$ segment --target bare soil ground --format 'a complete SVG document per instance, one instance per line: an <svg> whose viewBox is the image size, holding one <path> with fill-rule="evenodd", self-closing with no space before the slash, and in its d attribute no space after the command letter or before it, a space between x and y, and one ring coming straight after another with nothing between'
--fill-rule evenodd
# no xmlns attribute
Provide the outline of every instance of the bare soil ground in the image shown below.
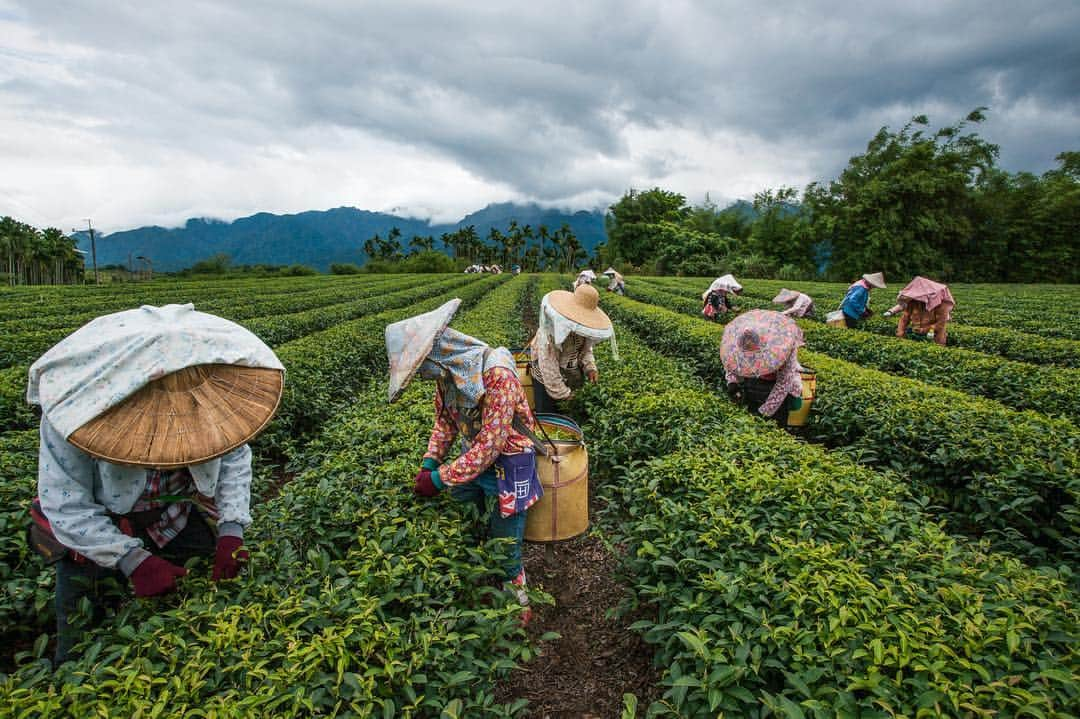
<svg viewBox="0 0 1080 719"><path fill-rule="evenodd" d="M587 534L579 538L552 545L550 553L545 545L526 544L525 563L530 583L540 587L555 597L556 605L537 607L527 631L536 638L547 632L558 632L562 638L542 643L542 655L514 673L507 684L500 688L499 700L508 702L523 697L530 701L528 716L537 719L617 718L621 715L624 693L636 694L640 706L649 706L657 679L657 672L652 665L652 651L629 626L638 617L608 618L607 613L616 607L626 590L615 578L618 561L596 537Z"/></svg>
<svg viewBox="0 0 1080 719"><path fill-rule="evenodd" d="M589 533L572 540L548 545L525 544L524 559L528 581L555 597L555 606L536 606L528 631L535 638L554 631L562 638L542 643L540 656L515 672L497 693L503 703L526 697L529 701L529 719L618 719L622 712L624 693L636 694L639 707L647 707L656 697L657 670L652 665L652 651L637 634L628 628L639 616L610 617L628 590L617 580L618 560L594 534ZM531 335L536 330L539 296L526 305L523 320ZM595 483L590 486L590 515L596 515Z"/></svg>

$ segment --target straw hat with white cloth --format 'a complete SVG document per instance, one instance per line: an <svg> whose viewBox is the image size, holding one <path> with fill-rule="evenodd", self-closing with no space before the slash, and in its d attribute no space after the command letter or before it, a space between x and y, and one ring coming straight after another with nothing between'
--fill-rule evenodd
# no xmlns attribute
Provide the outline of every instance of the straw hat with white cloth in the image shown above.
<svg viewBox="0 0 1080 719"><path fill-rule="evenodd" d="M743 287L737 281L732 274L727 274L714 280L706 291L702 295L702 300L706 299L709 294L715 290L719 290L731 293L737 293L742 291Z"/></svg>
<svg viewBox="0 0 1080 719"><path fill-rule="evenodd" d="M581 285L572 292L561 290L551 291L542 298L538 333L551 339L556 347L561 349L564 342L570 334L575 334L596 342L611 340L613 356L617 359L618 355L612 321L599 307L599 294L595 288L590 285Z"/></svg>
<svg viewBox="0 0 1080 719"><path fill-rule="evenodd" d="M100 317L83 326L46 352L30 367L27 400L42 407L43 415L54 428L72 444L91 455L115 464L168 469L203 463L228 452L250 440L267 425L275 413L283 392L284 367L271 349L246 328L220 317L196 311L192 304L147 306Z"/></svg>

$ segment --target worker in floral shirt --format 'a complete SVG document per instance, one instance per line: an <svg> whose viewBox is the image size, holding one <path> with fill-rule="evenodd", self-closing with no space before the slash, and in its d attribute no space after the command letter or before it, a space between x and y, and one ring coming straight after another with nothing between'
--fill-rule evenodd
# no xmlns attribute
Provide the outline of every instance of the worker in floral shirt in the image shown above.
<svg viewBox="0 0 1080 719"><path fill-rule="evenodd" d="M272 419L282 394L284 368L272 351L251 332L228 320L196 311L190 304L140 308L99 317L60 342L31 365L27 400L42 407L37 498L31 506L30 545L56 566L57 664L68 659L82 632L77 610L86 598L92 609L91 623L100 619L109 588L129 583L137 598L174 592L189 557L213 556L213 581L235 578L248 554L242 549L244 529L250 522L251 452L246 443Z"/></svg>
<svg viewBox="0 0 1080 719"><path fill-rule="evenodd" d="M479 340L447 327L461 302L456 298L433 311L386 326L386 340L390 370L389 401L396 401L414 376L436 381L434 427L420 469L414 480L414 493L429 498L448 488L453 499L474 503L482 517L488 515L488 532L492 538L512 538L513 546L504 568L521 604L526 606L523 620L528 621L526 578L521 555L527 509L542 496L532 442L527 434L536 430L511 352L505 348L492 348ZM464 452L451 460L451 446L460 436Z"/></svg>

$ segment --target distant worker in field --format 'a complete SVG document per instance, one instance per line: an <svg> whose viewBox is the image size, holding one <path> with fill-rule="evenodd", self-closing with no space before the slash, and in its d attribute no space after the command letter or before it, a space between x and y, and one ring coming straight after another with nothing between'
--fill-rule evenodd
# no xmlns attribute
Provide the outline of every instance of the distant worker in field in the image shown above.
<svg viewBox="0 0 1080 719"><path fill-rule="evenodd" d="M797 318L812 317L815 309L813 301L808 295L795 291L784 288L773 298L772 302L787 307L780 313L786 316Z"/></svg>
<svg viewBox="0 0 1080 719"><path fill-rule="evenodd" d="M788 425L788 413L802 407L802 384L797 349L804 344L802 331L791 318L771 310L751 310L732 320L724 329L720 351L729 395L752 412L775 419L782 427Z"/></svg>
<svg viewBox="0 0 1080 719"><path fill-rule="evenodd" d="M947 342L947 324L950 319L955 303L948 286L917 275L898 295L896 305L884 313L886 317L899 314L900 316L896 332L897 337L923 340L930 339L944 347Z"/></svg>
<svg viewBox="0 0 1080 719"><path fill-rule="evenodd" d="M69 658L82 633L77 615L85 597L94 611L89 623L102 621L108 590L130 582L137 598L174 592L188 558L213 557L213 581L235 578L249 555L242 549L244 529L250 522L251 452L247 443L271 421L282 395L284 368L271 349L248 330L228 320L197 311L189 304L144 307L96 318L47 351L29 370L28 401L41 406L38 497L32 504L29 538L32 548L56 566L57 665Z"/></svg>
<svg viewBox="0 0 1080 719"><path fill-rule="evenodd" d="M732 298L742 292L743 288L731 274L727 274L714 280L706 291L702 295L703 304L702 313L707 318L716 320L734 309Z"/></svg>
<svg viewBox="0 0 1080 719"><path fill-rule="evenodd" d="M625 294L625 281L623 276L611 267L610 267L602 273L609 278L608 291L623 295Z"/></svg>
<svg viewBox="0 0 1080 719"><path fill-rule="evenodd" d="M585 269L580 272L574 282L572 288L574 290L583 285L591 285L597 278L596 274L590 269Z"/></svg>
<svg viewBox="0 0 1080 719"><path fill-rule="evenodd" d="M504 567L506 579L524 609L523 622L529 619L526 577L521 556L527 510L544 494L537 472L533 445L528 434L537 430L511 353L504 347L495 348L447 326L462 302L455 298L437 309L387 326L385 333L390 375L389 402L395 403L415 375L436 382L434 427L412 490L417 496L434 497L447 487L455 500L472 503L486 520L490 538L512 538L512 549ZM455 439L461 436L464 453L453 459L446 459Z"/></svg>
<svg viewBox="0 0 1080 719"><path fill-rule="evenodd" d="M598 381L599 375L593 353L594 345L611 339L614 353L618 356L611 319L599 307L599 294L593 286L585 284L576 288L574 292L559 290L550 292L542 298L537 331L530 343L530 370L532 375L535 407L537 412L546 413L558 412L555 401L567 399L587 381L594 383Z"/></svg>
<svg viewBox="0 0 1080 719"><path fill-rule="evenodd" d="M886 289L886 283L882 272L869 274L865 274L857 281L850 285L841 304L840 309L843 315L844 323L848 328L856 327L873 314L869 308L870 288Z"/></svg>

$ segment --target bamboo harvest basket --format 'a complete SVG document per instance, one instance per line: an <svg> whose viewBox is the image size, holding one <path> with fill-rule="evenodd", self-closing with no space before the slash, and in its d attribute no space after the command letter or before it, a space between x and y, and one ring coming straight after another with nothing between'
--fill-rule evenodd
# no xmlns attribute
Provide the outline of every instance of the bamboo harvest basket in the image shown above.
<svg viewBox="0 0 1080 719"><path fill-rule="evenodd" d="M556 431L563 435L575 435L574 439L551 439L555 449L548 458L537 453L538 474L544 491L544 496L528 510L524 539L531 542L552 542L570 539L587 532L589 525L588 454L580 427L570 418L555 414L538 414L537 419L549 436Z"/></svg>

